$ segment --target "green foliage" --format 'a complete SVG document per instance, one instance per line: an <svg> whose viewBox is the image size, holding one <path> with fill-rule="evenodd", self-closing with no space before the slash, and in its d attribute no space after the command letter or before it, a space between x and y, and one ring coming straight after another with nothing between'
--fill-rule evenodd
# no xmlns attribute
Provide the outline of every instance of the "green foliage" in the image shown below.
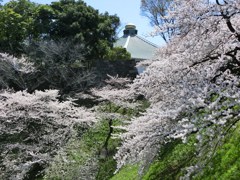
<svg viewBox="0 0 240 180"><path fill-rule="evenodd" d="M182 143L181 140L176 140L165 145L163 147L160 151L159 158L154 162L152 164L143 179L147 180L166 179L179 179L180 175L182 175L182 168L186 167L192 164L194 159L195 148L194 143L196 142L195 138L196 137L192 135L192 136L188 138L188 142L186 143Z"/></svg>
<svg viewBox="0 0 240 180"><path fill-rule="evenodd" d="M222 145L218 147L214 155L211 159L206 167L204 168L202 173L195 178L196 179L201 180L206 179L211 180L216 179L223 180L227 179L231 180L235 180L239 179L240 175L240 143L239 145L240 137L240 123L238 123L236 128L232 129L225 138Z"/></svg>
<svg viewBox="0 0 240 180"><path fill-rule="evenodd" d="M91 60L96 59L103 59L103 57L112 46L115 39L115 32L119 25L119 18L115 15L109 15L108 13L100 14L99 12L82 1L68 0L61 0L57 2L52 2L51 5L39 5L27 0L14 0L7 3L0 9L0 51L7 52L14 54L18 54L23 53L23 46L31 44L33 40L37 41L45 39L51 40L70 39L78 44L80 42L85 45L86 57Z"/></svg>
<svg viewBox="0 0 240 180"><path fill-rule="evenodd" d="M99 163L99 168L96 178L96 180L108 180L113 176L116 166L116 162L113 158L112 156L102 159L100 159L98 165Z"/></svg>
<svg viewBox="0 0 240 180"><path fill-rule="evenodd" d="M75 41L84 43L86 47L89 51L87 58L98 58L102 59L103 55L105 55L108 48L111 46L115 39L115 32L119 24L119 19L116 15L112 16L107 13L103 14L99 14L98 10L96 10L90 6L87 6L83 1L67 0L61 0L58 2L52 2L51 6L55 13L55 20L53 24L53 29L51 32L51 38L55 39L64 38L71 38Z"/></svg>
<svg viewBox="0 0 240 180"><path fill-rule="evenodd" d="M137 165L128 165L124 167L123 167L120 172L119 172L110 179L112 180L138 180L139 178L138 172L139 166Z"/></svg>
<svg viewBox="0 0 240 180"><path fill-rule="evenodd" d="M234 105L232 109L235 111L239 111L240 109L240 105L235 105L235 107Z"/></svg>
<svg viewBox="0 0 240 180"><path fill-rule="evenodd" d="M50 22L53 19L49 19L49 14L47 10L47 6L42 5L38 5L34 3L27 0L14 0L5 4L0 10L0 51L7 52L13 54L20 54L24 52L24 47L27 43L32 41L34 39L39 39L42 34L46 34L48 32L44 29L47 27L50 28Z"/></svg>
<svg viewBox="0 0 240 180"><path fill-rule="evenodd" d="M131 54L128 52L127 52L125 48L119 47L115 47L113 48L108 50L106 54L103 58L107 60L113 60L111 61L118 60L130 60L131 58Z"/></svg>
<svg viewBox="0 0 240 180"><path fill-rule="evenodd" d="M26 37L27 35L28 21L20 14L16 13L13 9L5 7L4 8L0 10L0 51L5 52L15 52L17 53L22 51L21 44L22 46L23 41Z"/></svg>
<svg viewBox="0 0 240 180"><path fill-rule="evenodd" d="M210 101L212 102L216 101L219 96L218 94L214 93L215 94L211 94L210 97Z"/></svg>
<svg viewBox="0 0 240 180"><path fill-rule="evenodd" d="M26 45L26 42L29 41L35 37L38 37L41 32L37 31L35 27L35 20L38 16L37 10L38 6L38 5L27 0L14 0L5 4L0 10L0 33L1 31L0 40L0 45L1 45L0 49L1 51L10 53L15 54L19 54L23 52L23 46Z"/></svg>
<svg viewBox="0 0 240 180"><path fill-rule="evenodd" d="M49 39L50 39L50 34L52 30L53 27L54 11L49 5L38 5L35 10L33 16L33 25L31 28L30 33L32 37L29 40L31 44L32 39L36 40Z"/></svg>

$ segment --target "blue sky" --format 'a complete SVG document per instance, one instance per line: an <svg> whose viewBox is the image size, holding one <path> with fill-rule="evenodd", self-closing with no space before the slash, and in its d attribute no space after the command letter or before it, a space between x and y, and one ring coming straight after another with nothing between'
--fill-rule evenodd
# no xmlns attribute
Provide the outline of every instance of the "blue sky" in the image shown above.
<svg viewBox="0 0 240 180"><path fill-rule="evenodd" d="M106 11L110 13L108 14L114 15L112 14L117 14L118 17L120 17L121 25L118 36L122 36L122 31L127 23L131 23L135 24L138 30L138 35L139 35L156 44L157 45L162 45L163 43L162 39L159 36L155 37L150 37L149 34L153 29L150 25L148 19L140 14L140 8L141 0L84 0L87 4L98 10L102 13ZM55 0L30 0L32 1L41 4L50 4L50 3ZM7 2L10 0L3 0L3 2Z"/></svg>

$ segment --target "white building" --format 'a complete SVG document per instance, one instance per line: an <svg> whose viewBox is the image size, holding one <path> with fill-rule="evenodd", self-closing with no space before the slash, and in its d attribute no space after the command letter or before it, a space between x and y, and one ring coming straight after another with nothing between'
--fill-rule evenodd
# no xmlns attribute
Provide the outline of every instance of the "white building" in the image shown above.
<svg viewBox="0 0 240 180"><path fill-rule="evenodd" d="M127 51L131 54L131 58L138 62L142 60L145 60L153 58L155 52L158 47L158 46L143 38L138 35L137 34L137 30L135 25L130 23L125 26L125 30L122 32L124 33L122 37L117 40L114 44L114 47L121 47L126 48ZM144 67L138 67L138 72L141 73L144 69Z"/></svg>

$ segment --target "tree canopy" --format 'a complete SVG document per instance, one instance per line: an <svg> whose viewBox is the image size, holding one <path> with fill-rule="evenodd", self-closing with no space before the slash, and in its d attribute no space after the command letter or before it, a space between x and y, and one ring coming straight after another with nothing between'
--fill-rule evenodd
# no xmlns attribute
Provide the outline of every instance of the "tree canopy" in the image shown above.
<svg viewBox="0 0 240 180"><path fill-rule="evenodd" d="M0 51L18 54L24 52L24 46L31 44L34 41L44 40L44 39L57 41L61 39L65 39L72 40L73 42L85 45L86 57L89 59L102 59L115 40L116 30L120 24L119 19L116 15L109 15L107 12L102 14L81 0L77 1L73 0L62 0L55 2L53 2L49 5L42 5L34 3L28 0L15 0L5 4L0 10L1 17L0 20Z"/></svg>
<svg viewBox="0 0 240 180"><path fill-rule="evenodd" d="M9 6L8 5L3 6L0 11L0 47L2 52L14 52L19 53L17 52L21 51L21 47L24 41L27 37L29 25L31 23L31 19L27 19L29 18L23 15L25 14L18 13L17 10L13 9L14 8L9 7L11 4L9 3Z"/></svg>
<svg viewBox="0 0 240 180"><path fill-rule="evenodd" d="M88 54L89 58L102 58L106 52L106 48L112 45L115 40L115 32L119 25L119 18L115 15L110 15L107 13L101 14L96 10L90 6L87 6L83 1L67 0L61 0L58 2L53 2L50 7L55 11L54 20L50 34L50 37L54 39L65 38L71 38L75 41L83 43L89 51Z"/></svg>

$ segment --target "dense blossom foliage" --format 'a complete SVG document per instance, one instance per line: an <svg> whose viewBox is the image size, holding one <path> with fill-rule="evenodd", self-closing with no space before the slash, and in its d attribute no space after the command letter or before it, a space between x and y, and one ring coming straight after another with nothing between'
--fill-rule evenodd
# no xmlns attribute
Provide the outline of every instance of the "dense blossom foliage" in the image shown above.
<svg viewBox="0 0 240 180"><path fill-rule="evenodd" d="M31 95L25 91L12 92L2 90L0 94L0 154L0 158L2 161L0 168L0 179L23 179L27 177L31 179L31 172L42 170L56 153L56 150L62 147L73 134L75 132L74 128L79 126L84 129L92 125L96 120L94 114L80 107L75 107L71 100L59 102L58 97L58 91L56 90L37 91Z"/></svg>
<svg viewBox="0 0 240 180"><path fill-rule="evenodd" d="M135 97L131 98L130 86L128 85L132 82L130 79L126 78L119 77L115 77L108 75L109 78L106 81L105 79L105 83L106 85L100 88L92 88L91 90L92 94L98 97L99 97L99 99L104 101L108 101L115 104L116 105L130 108L134 108L139 105L138 103L134 103L132 102L134 98Z"/></svg>
<svg viewBox="0 0 240 180"><path fill-rule="evenodd" d="M208 142L208 152L211 156L217 143L227 130L233 126L239 118L240 90L239 68L240 62L240 1L236 0L216 1L217 2L202 0L176 0L169 9L168 14L165 18L174 19L174 24L165 24L163 28L171 27L176 29L176 33L168 45L158 50L155 58L144 73L137 77L131 87L133 94L142 94L153 103L144 115L133 119L131 124L126 127L127 132L121 135L123 143L115 157L118 162L118 169L127 163L139 162L150 163L156 155L162 145L174 138L181 138L185 140L187 135L194 132L198 133L199 147L205 143L203 142ZM193 170L200 170L201 164L189 168L189 172ZM199 148L199 155L201 155L203 148Z"/></svg>

